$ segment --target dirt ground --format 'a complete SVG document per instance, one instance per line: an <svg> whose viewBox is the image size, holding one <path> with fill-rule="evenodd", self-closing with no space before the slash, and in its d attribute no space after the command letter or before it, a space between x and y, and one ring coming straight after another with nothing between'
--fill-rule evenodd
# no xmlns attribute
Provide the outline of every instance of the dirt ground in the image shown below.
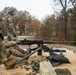
<svg viewBox="0 0 76 75"><path fill-rule="evenodd" d="M29 65L28 66L24 64L20 63L16 68L8 70L6 70L4 65L2 65L4 64L0 65L0 75L30 75L28 74L32 72L32 69L26 70L25 67L27 67L31 68L30 64L31 65L32 65L32 61L47 61L46 58L46 56L49 56L49 53L47 53L43 52L42 56L37 56L37 53L34 54L30 57L29 57L28 61ZM62 64L53 68L56 69L57 68L58 69L62 69L66 68L69 69L72 75L76 75L76 55L75 48L76 50L75 46L73 50L73 46L72 48L68 48L70 47L65 45L59 45L57 44L55 45L52 44L47 46L53 47L57 49L57 48L64 49L67 51L63 53L65 56L66 57L70 60L71 64ZM29 74L32 75L40 75L39 72L39 70L37 73ZM24 48L26 47L21 47Z"/></svg>

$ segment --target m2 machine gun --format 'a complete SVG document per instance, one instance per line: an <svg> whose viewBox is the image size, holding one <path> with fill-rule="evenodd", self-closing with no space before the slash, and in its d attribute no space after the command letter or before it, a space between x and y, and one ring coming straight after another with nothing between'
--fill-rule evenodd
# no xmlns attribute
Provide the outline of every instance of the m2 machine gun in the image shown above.
<svg viewBox="0 0 76 75"><path fill-rule="evenodd" d="M29 47L29 52L30 54L32 50L33 51L40 47L43 49L38 51L38 55L42 55L42 50L45 50L43 51L47 50L48 52L48 47L43 44L61 44L74 43L74 41L49 41L39 40L41 39L37 40L31 40L23 39L25 40L20 40L16 43L19 45L28 45ZM34 45L34 44L38 46L32 49L30 46L33 45ZM65 52L65 50L61 50L64 52ZM53 50L56 51L60 51L58 50ZM75 43L76 43L76 42L75 41Z"/></svg>
<svg viewBox="0 0 76 75"><path fill-rule="evenodd" d="M68 62L70 61L61 54L60 55L53 53L56 52L62 52L60 53L65 52L67 51L65 50L53 50L53 48L50 48L43 44L62 44L69 43L73 43L73 41L50 41L36 40L29 40L23 39L25 40L20 40L16 43L19 45L29 45L29 49L29 54L24 57L20 60L16 62L13 66L14 66L22 61L26 59L36 52L38 52L38 55L42 55L42 51L46 51L49 52L50 56L51 54L51 57L47 57L48 61L49 59L51 63L52 62L53 64L53 66L55 66L61 63L65 62L69 63ZM34 48L32 48L30 46L31 45L32 45L35 44L38 46ZM51 59L55 60L55 61L51 61ZM75 43L76 43L76 42L75 41ZM63 61L64 62L62 62L62 61ZM54 62L55 62L55 63L54 64ZM56 63L57 63L57 64L56 65Z"/></svg>

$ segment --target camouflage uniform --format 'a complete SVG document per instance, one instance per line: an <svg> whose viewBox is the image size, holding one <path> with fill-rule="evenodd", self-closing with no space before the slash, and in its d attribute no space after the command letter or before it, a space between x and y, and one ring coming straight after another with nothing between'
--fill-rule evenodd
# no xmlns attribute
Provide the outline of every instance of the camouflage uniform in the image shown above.
<svg viewBox="0 0 76 75"><path fill-rule="evenodd" d="M2 62L6 60L6 50L4 45L1 39L0 40L0 62Z"/></svg>
<svg viewBox="0 0 76 75"><path fill-rule="evenodd" d="M17 40L17 35L16 35L14 26L13 17L10 13L7 18L7 36L8 34L7 38L9 41L13 40Z"/></svg>
<svg viewBox="0 0 76 75"><path fill-rule="evenodd" d="M13 60L13 61L9 62L9 57L10 57L10 55L13 55L18 57L23 57L26 56L26 54L28 54L28 52L27 51L25 51L18 47L16 44L15 46L12 47L10 47L12 45L12 43L7 43L7 42L3 41L4 39L3 35L2 35L1 28L0 28L0 64L2 64L3 63L5 65L6 69L10 69L14 63L16 62L16 60ZM9 28L7 29L8 31L7 32L8 32L8 36L10 36L13 41L13 38L12 37L14 37L13 34L14 33L14 28L12 27L11 20L9 24L10 26L7 26ZM6 48L7 45L9 48ZM11 42L11 41L10 42ZM4 42L4 43L3 42Z"/></svg>
<svg viewBox="0 0 76 75"><path fill-rule="evenodd" d="M12 55L18 57L23 57L27 55L28 53L28 52L23 50L16 45L11 47L8 46L12 45L13 44L9 44L7 45L9 48L6 49L7 55L8 60L4 62L4 64L6 68L6 69L10 69L14 67L13 66L15 63L16 62L20 59L15 58L17 59L14 58L12 59L9 57Z"/></svg>
<svg viewBox="0 0 76 75"><path fill-rule="evenodd" d="M25 56L30 52L26 51L22 50L24 49L18 48L20 47L15 44L14 46L10 47L12 44L12 43L5 42L5 40L3 43L3 37L1 32L0 34L0 63L7 61L8 59L11 55L18 57L23 57ZM7 49L7 47L8 47L8 48Z"/></svg>
<svg viewBox="0 0 76 75"><path fill-rule="evenodd" d="M4 38L0 30L0 63L1 63L7 60L6 51L5 44L4 46L3 40Z"/></svg>
<svg viewBox="0 0 76 75"><path fill-rule="evenodd" d="M12 43L7 45L9 48L6 49L7 53L7 58L11 55L18 57L23 57L25 56L30 52L26 51L25 51L19 47L20 46L15 45L11 47L8 46L12 45Z"/></svg>
<svg viewBox="0 0 76 75"><path fill-rule="evenodd" d="M0 64L4 63L2 64L4 64L6 69L11 69L17 60L16 59L12 59L12 61L9 57L12 55L18 57L23 57L27 55L28 53L28 52L21 49L16 45L17 46L9 47L11 44L8 44L7 46L10 48L6 48L6 45L5 46L2 40L2 38L0 38ZM0 35L0 37L1 37L1 36Z"/></svg>

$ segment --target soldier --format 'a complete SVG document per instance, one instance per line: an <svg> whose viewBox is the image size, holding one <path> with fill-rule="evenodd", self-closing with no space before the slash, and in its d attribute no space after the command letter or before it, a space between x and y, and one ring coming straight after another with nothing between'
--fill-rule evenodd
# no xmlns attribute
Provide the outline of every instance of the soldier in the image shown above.
<svg viewBox="0 0 76 75"><path fill-rule="evenodd" d="M14 26L13 15L14 15L13 11L11 11L7 13L9 13L9 14L7 18L7 38L9 41L13 40L17 40L17 37Z"/></svg>
<svg viewBox="0 0 76 75"><path fill-rule="evenodd" d="M4 36L2 34L0 29L0 64L4 63L5 66L6 68L6 69L10 69L12 65L16 62L16 60L13 60L14 61L8 62L9 61L9 58L12 55L17 57L23 57L26 56L29 52L22 50L21 48L19 48L19 46L17 46L16 44L14 45L12 43L5 43L5 42L3 44ZM0 28L1 29L1 28Z"/></svg>
<svg viewBox="0 0 76 75"><path fill-rule="evenodd" d="M29 52L28 51L25 51L17 46L17 45L13 45L12 43L10 44L10 43L6 45L3 43L3 37L2 34L0 34L0 64L2 64L3 63L5 66L6 69L9 69L12 68L12 66L18 59L10 59L10 56L12 55L17 57L23 57L26 56ZM12 47L10 47L11 45ZM13 46L12 45L13 45ZM7 48L8 47L8 48ZM10 59L10 60L9 59Z"/></svg>
<svg viewBox="0 0 76 75"><path fill-rule="evenodd" d="M0 64L6 60L7 60L6 57L6 50L3 42L4 38L1 31L2 19L0 17Z"/></svg>
<svg viewBox="0 0 76 75"><path fill-rule="evenodd" d="M1 27L0 29L0 64L5 61L7 60L6 55L6 49L3 42L4 38L1 32Z"/></svg>
<svg viewBox="0 0 76 75"><path fill-rule="evenodd" d="M14 46L11 42L11 44L9 43L5 45L6 47L6 57L9 59L7 61L4 61L4 64L7 70L8 69L12 68L12 67L18 59L14 59L14 58L9 60L10 56L12 55L18 57L24 57L25 56L30 52L26 51L25 51L15 44ZM11 46L11 47L10 48L10 46Z"/></svg>

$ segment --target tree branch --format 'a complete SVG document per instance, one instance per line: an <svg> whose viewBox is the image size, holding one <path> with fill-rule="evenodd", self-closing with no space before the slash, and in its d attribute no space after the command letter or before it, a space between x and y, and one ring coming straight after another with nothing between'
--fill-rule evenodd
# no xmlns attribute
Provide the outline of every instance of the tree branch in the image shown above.
<svg viewBox="0 0 76 75"><path fill-rule="evenodd" d="M60 2L63 8L65 8L65 6L63 4L62 0L60 0Z"/></svg>

